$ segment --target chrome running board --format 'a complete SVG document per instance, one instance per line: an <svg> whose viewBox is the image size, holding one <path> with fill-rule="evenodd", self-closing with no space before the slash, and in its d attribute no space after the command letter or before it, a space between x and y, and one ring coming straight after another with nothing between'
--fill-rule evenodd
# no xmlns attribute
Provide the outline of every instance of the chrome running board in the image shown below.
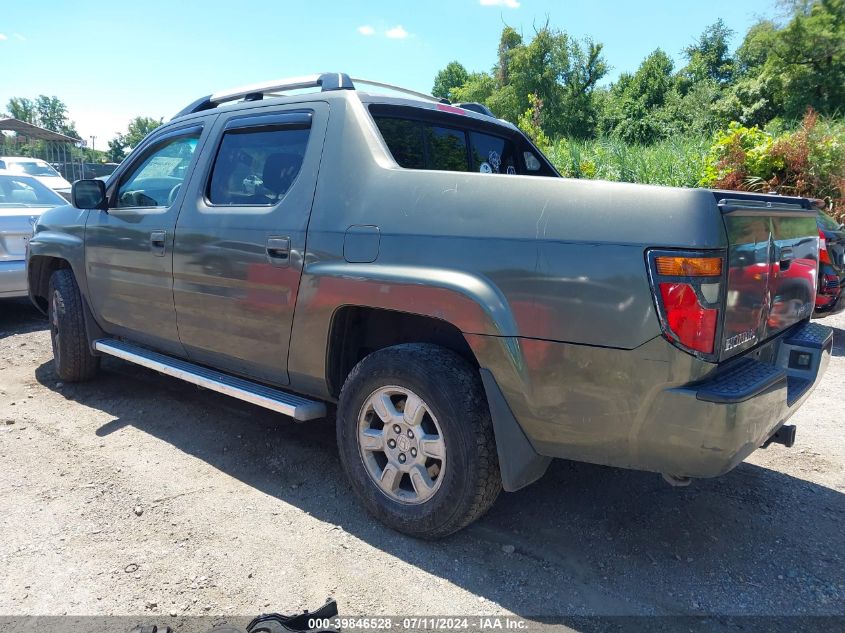
<svg viewBox="0 0 845 633"><path fill-rule="evenodd" d="M149 350L131 343L110 339L101 339L94 342L94 349L104 354L110 355L211 390L287 415L299 421L305 421L325 417L326 409L324 403L312 400L263 385Z"/></svg>

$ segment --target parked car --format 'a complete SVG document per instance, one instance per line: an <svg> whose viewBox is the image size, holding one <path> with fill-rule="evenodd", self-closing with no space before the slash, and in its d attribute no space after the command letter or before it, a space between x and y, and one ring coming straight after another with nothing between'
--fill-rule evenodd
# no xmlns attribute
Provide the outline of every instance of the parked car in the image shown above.
<svg viewBox="0 0 845 633"><path fill-rule="evenodd" d="M4 169L12 173L27 175L32 177L48 187L69 198L71 186L71 183L64 179L61 174L45 161L40 159L27 157L16 157L6 156L0 158L0 169Z"/></svg>
<svg viewBox="0 0 845 633"><path fill-rule="evenodd" d="M50 317L56 372L65 382L91 379L105 353L307 421L326 415L327 404L337 404L336 433L342 465L361 503L386 525L415 536L440 537L466 526L490 508L502 488L514 491L540 478L554 457L662 473L673 485L727 473L757 448L775 442L791 447L796 427L785 424L811 393L825 371L832 349L832 329L810 321L816 292L818 246L815 205L805 198L564 179L519 128L490 116L407 91L407 98L366 93L344 74L326 74L225 91L199 99L142 141L109 179L76 182L72 206L50 210L38 221L28 254L31 299Z"/></svg>
<svg viewBox="0 0 845 633"><path fill-rule="evenodd" d="M845 227L820 210L817 216L820 244L818 280L818 289L815 305L815 316L821 317L841 312L845 307L845 301L842 297L845 286Z"/></svg>
<svg viewBox="0 0 845 633"><path fill-rule="evenodd" d="M0 299L27 296L27 281L25 269L25 261L26 245L31 235L38 216L48 209L66 204L65 199L32 177L11 173L0 170Z"/></svg>

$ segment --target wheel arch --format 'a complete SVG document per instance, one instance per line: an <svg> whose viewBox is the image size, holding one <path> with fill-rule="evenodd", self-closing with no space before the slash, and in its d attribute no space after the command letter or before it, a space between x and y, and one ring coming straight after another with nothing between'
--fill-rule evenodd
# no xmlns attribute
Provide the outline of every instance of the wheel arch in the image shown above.
<svg viewBox="0 0 845 633"><path fill-rule="evenodd" d="M49 287L50 279L55 271L63 269L72 269L70 262L64 258L51 255L30 255L27 264L27 275L30 298L35 306L43 313L47 314Z"/></svg>
<svg viewBox="0 0 845 633"><path fill-rule="evenodd" d="M329 329L326 354L326 381L331 395L337 398L346 378L357 363L372 352L403 343L429 343L452 350L478 369L479 363L463 334L456 326L445 320L430 316L377 307L357 305L343 305L334 311Z"/></svg>

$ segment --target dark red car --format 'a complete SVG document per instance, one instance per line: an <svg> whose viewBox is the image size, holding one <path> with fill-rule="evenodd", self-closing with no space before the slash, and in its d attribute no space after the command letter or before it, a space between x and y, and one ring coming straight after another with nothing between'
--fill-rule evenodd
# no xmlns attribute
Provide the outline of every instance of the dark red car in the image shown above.
<svg viewBox="0 0 845 633"><path fill-rule="evenodd" d="M819 211L817 218L820 239L819 266L819 283L815 304L814 317L820 317L837 313L845 309L845 301L842 297L845 286L845 227L823 212Z"/></svg>

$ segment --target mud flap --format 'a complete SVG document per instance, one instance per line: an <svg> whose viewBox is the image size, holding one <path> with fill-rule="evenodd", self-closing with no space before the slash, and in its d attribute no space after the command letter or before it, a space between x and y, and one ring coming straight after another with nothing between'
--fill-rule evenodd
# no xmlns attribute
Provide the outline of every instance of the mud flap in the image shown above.
<svg viewBox="0 0 845 633"><path fill-rule="evenodd" d="M540 455L536 452L512 413L492 373L486 369L479 369L485 390L492 418L503 487L508 492L516 491L538 480L546 471L551 461L550 457Z"/></svg>

